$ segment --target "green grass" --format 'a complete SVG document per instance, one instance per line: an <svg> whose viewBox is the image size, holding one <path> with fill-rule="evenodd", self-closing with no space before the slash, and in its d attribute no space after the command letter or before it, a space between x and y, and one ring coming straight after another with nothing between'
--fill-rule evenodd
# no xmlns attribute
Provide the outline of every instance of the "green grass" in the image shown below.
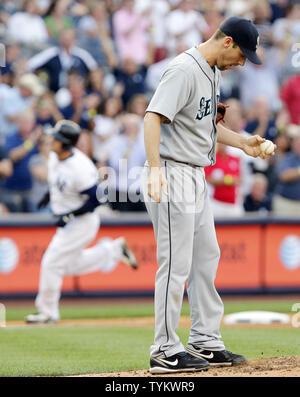
<svg viewBox="0 0 300 397"><path fill-rule="evenodd" d="M149 347L153 338L153 330L149 328L131 328L127 327L117 328L75 327L71 328L65 327L47 327L39 328L0 329L0 376L51 376L122 371L128 370L148 368ZM254 329L222 328L222 335L228 349L243 354L249 359L264 357L295 355L300 355L300 346L294 345L298 335L298 329ZM187 343L188 329L180 329L178 333L183 343Z"/></svg>
<svg viewBox="0 0 300 397"><path fill-rule="evenodd" d="M148 353L153 331L150 329L114 328L78 327L71 328L63 327L44 327L46 328L0 329L0 376L33 376L37 375L48 376L88 373L95 373L142 368L147 366Z"/></svg>
<svg viewBox="0 0 300 397"><path fill-rule="evenodd" d="M0 376L50 376L110 372L148 368L149 362L149 347L153 341L154 328L76 326L72 327L58 326L47 327L9 327L0 329ZM295 342L299 339L299 328L230 328L224 327L221 331L222 336L228 350L243 354L249 359L277 356L300 355L300 344ZM102 304L90 306L61 306L61 315L63 319L92 318L145 317L154 315L153 302L145 304L126 304L114 305ZM269 301L251 301L225 300L225 314L246 310L268 310L280 312L291 312L291 308L294 301L289 299ZM7 307L7 320L23 320L24 316L32 311L34 307ZM178 333L183 343L187 343L189 329L179 329ZM188 304L184 302L182 314L189 314Z"/></svg>
<svg viewBox="0 0 300 397"><path fill-rule="evenodd" d="M76 319L85 318L89 319L98 318L138 317L148 317L154 315L154 311L153 302L142 304L131 303L129 304L111 305L103 304L87 306L61 306L61 318L66 319ZM224 313L227 314L239 311L254 310L264 310L285 313L291 312L291 307L296 302L288 299L286 300L262 301L241 301L235 300L225 301L224 306ZM7 307L6 317L7 321L16 320L23 320L27 314L36 311L33 306L26 307ZM185 302L182 308L182 315L189 315L189 305Z"/></svg>

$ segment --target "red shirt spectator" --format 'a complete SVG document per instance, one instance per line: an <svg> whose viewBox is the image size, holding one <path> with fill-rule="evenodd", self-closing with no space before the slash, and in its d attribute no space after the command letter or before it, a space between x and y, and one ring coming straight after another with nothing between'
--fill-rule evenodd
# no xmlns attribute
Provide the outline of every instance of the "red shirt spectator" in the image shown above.
<svg viewBox="0 0 300 397"><path fill-rule="evenodd" d="M300 109L299 105L300 101L300 75L296 75L289 78L283 85L280 94L280 96L286 107L290 116L291 123L295 124L300 125Z"/></svg>
<svg viewBox="0 0 300 397"><path fill-rule="evenodd" d="M205 172L207 181L213 185L214 189L213 198L219 201L232 204L235 204L237 200L238 187L240 178L240 158L227 154L226 151L218 150L216 157L216 161L215 165L211 166L205 168ZM219 145L220 150L221 145Z"/></svg>

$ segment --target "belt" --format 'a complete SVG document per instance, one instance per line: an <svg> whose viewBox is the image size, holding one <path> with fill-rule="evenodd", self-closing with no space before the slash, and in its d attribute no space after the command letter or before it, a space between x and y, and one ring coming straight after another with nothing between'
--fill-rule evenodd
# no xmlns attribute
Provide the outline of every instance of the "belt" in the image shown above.
<svg viewBox="0 0 300 397"><path fill-rule="evenodd" d="M194 168L203 168L203 166L192 164L193 163L184 162L172 159L171 158L161 157L163 161L164 160L168 161L168 160L181 164L187 165Z"/></svg>

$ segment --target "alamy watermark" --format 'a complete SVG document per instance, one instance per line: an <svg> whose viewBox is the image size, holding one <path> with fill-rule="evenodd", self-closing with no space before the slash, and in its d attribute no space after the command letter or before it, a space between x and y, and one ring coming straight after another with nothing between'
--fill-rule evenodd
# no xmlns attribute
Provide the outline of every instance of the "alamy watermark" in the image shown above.
<svg viewBox="0 0 300 397"><path fill-rule="evenodd" d="M300 67L300 43L294 43L291 50L294 54L292 56L291 62L293 67L298 68Z"/></svg>
<svg viewBox="0 0 300 397"><path fill-rule="evenodd" d="M157 187L156 183L149 185L149 176L150 168L141 166L129 167L127 159L120 160L117 168L107 167L107 177L98 184L97 194L97 198L100 203L127 202L136 203L140 201L145 202L149 202L153 196L153 190ZM192 167L183 165L173 166L157 168L154 172L156 175L155 179L157 183L158 174L161 173L167 181L167 195L163 194L162 186L160 186L160 194L161 202L166 202L181 203L187 213L192 213L198 210L198 203L196 207L197 198L204 193L206 188L204 171L202 167Z"/></svg>

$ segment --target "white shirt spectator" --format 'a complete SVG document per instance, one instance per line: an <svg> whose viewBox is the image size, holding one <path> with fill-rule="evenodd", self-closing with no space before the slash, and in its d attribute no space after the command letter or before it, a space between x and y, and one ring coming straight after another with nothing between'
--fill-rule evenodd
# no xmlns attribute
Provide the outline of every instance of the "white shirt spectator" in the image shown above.
<svg viewBox="0 0 300 397"><path fill-rule="evenodd" d="M149 18L152 24L152 28L153 40L155 47L165 47L167 34L165 21L170 11L170 6L166 0L157 0L153 1L149 0L136 0L135 10L139 13L149 12Z"/></svg>
<svg viewBox="0 0 300 397"><path fill-rule="evenodd" d="M133 144L129 144L129 140L128 136L124 134L121 134L115 137L111 145L111 155L109 161L109 166L113 168L117 180L111 179L112 184L113 182L112 188L114 188L120 192L137 192L140 188L140 180L141 174L146 158L144 143L142 139L140 139L140 134L138 134Z"/></svg>
<svg viewBox="0 0 300 397"><path fill-rule="evenodd" d="M33 15L25 12L17 12L10 17L8 21L7 28L7 34L14 39L21 42L30 43L45 43L48 39L48 33L44 22L41 16L37 15Z"/></svg>
<svg viewBox="0 0 300 397"><path fill-rule="evenodd" d="M115 121L113 118L102 115L98 115L94 118L95 126L92 136L93 144L93 157L98 161L106 161L109 157L111 152L111 148L114 137L117 131L117 126Z"/></svg>
<svg viewBox="0 0 300 397"><path fill-rule="evenodd" d="M202 33L201 32L208 28L208 26L203 16L199 12L192 10L187 12L177 9L172 11L166 19L166 26L168 34L167 44L169 51L174 52L178 46L180 42L185 43L188 47L192 47L199 44L203 41Z"/></svg>

